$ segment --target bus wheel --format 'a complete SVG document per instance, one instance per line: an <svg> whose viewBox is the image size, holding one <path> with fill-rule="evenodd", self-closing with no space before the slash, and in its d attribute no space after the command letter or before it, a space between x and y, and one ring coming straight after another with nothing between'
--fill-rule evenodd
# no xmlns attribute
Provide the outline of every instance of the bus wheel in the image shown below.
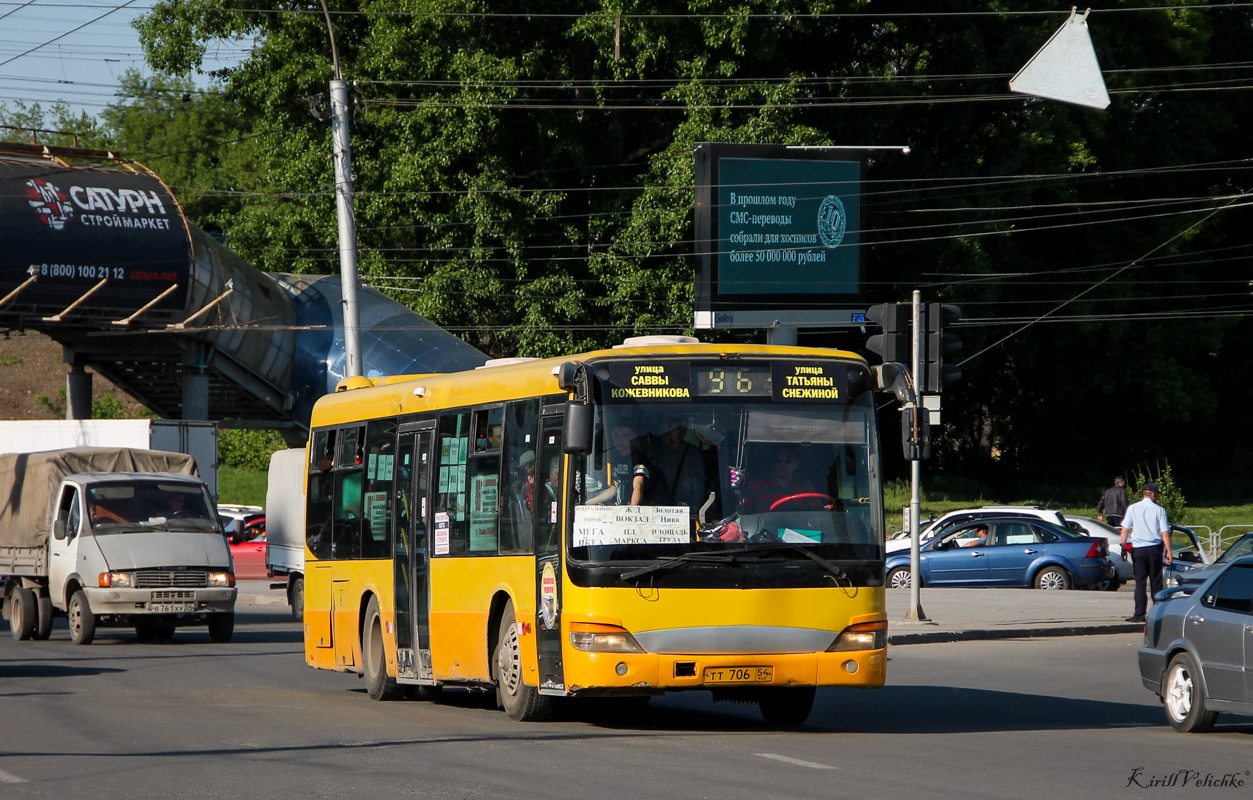
<svg viewBox="0 0 1253 800"><path fill-rule="evenodd" d="M516 619L512 603L508 602L504 608L494 653L492 658L493 674L497 687L497 701L513 721L543 721L552 714L552 698L539 695L537 688L524 684Z"/></svg>
<svg viewBox="0 0 1253 800"><path fill-rule="evenodd" d="M13 640L20 641L30 639L37 626L37 605L35 593L30 588L18 587L12 594L10 599L9 612L10 629Z"/></svg>
<svg viewBox="0 0 1253 800"><path fill-rule="evenodd" d="M399 699L403 694L395 679L387 675L381 617L377 597L372 597L367 609L362 650L366 682L369 696L374 700L387 701Z"/></svg>
<svg viewBox="0 0 1253 800"><path fill-rule="evenodd" d="M785 688L767 689L759 700L759 708L766 722L777 725L801 725L809 718L815 698L816 688Z"/></svg>
<svg viewBox="0 0 1253 800"><path fill-rule="evenodd" d="M77 645L88 645L94 640L96 622L94 615L91 611L85 592L81 589L77 589L71 597L68 609L69 627L72 642Z"/></svg>

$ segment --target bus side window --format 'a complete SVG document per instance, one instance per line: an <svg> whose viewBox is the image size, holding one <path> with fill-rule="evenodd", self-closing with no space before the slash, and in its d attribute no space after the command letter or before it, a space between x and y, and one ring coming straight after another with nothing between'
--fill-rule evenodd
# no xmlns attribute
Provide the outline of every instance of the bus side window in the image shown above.
<svg viewBox="0 0 1253 800"><path fill-rule="evenodd" d="M334 475L330 472L315 471L309 476L306 516L306 529L305 536L308 548L314 557L321 560L332 559L332 501L334 485Z"/></svg>
<svg viewBox="0 0 1253 800"><path fill-rule="evenodd" d="M433 542L432 555L437 556L467 553L469 546L469 539L466 516L466 466L470 445L469 412L443 415L439 422L438 434L436 499L434 505L437 532L439 528L440 515L446 515L448 523L448 544L443 546L439 541Z"/></svg>
<svg viewBox="0 0 1253 800"><path fill-rule="evenodd" d="M362 469L358 469L336 472L334 476L335 486L332 553L335 559L353 559L361 557L362 507Z"/></svg>
<svg viewBox="0 0 1253 800"><path fill-rule="evenodd" d="M555 553L559 548L559 531L560 511L564 489L561 438L561 421L557 418L547 418L541 436L541 446L539 456L541 475L537 478L538 486L536 496L536 518L537 526L536 549L539 554Z"/></svg>
<svg viewBox="0 0 1253 800"><path fill-rule="evenodd" d="M477 553L495 553L498 549L498 520L500 468L500 458L495 455L476 455L469 462L469 551Z"/></svg>
<svg viewBox="0 0 1253 800"><path fill-rule="evenodd" d="M500 553L505 554L528 554L532 552L534 533L534 507L540 482L536 463L537 423L539 416L539 402L535 400L508 403L505 411L502 485L499 503L500 521Z"/></svg>
<svg viewBox="0 0 1253 800"><path fill-rule="evenodd" d="M388 558L391 554L391 530L392 520L391 505L395 472L396 434L396 422L392 420L379 420L368 423L365 453L365 483L363 499L363 523L361 545L361 558Z"/></svg>

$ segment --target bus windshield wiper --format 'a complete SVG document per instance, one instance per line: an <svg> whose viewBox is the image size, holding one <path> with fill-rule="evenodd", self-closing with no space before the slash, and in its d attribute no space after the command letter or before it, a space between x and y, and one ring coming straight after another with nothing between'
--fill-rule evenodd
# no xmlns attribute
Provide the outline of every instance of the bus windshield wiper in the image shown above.
<svg viewBox="0 0 1253 800"><path fill-rule="evenodd" d="M663 558L652 564L622 573L618 577L623 580L628 580L665 569L676 569L696 564L717 564L735 561L736 556L751 552L746 548L730 551L711 553L688 553L678 556Z"/></svg>
<svg viewBox="0 0 1253 800"><path fill-rule="evenodd" d="M778 542L769 544L757 545L746 551L752 553L759 553L766 551L788 550L800 553L818 564L835 577L842 580L848 580L848 574L844 569L814 552L809 548L796 543Z"/></svg>

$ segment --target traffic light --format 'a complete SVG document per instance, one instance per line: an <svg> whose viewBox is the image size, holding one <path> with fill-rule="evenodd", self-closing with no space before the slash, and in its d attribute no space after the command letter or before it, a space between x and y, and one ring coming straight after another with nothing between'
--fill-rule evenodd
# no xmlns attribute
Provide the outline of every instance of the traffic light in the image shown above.
<svg viewBox="0 0 1253 800"><path fill-rule="evenodd" d="M902 443L904 458L908 461L915 461L928 460L930 456L930 430L929 411L926 407L913 406L902 409L901 413L902 423Z"/></svg>
<svg viewBox="0 0 1253 800"><path fill-rule="evenodd" d="M898 362L910 364L912 354L911 336L912 320L912 305L904 303L891 303L871 306L866 313L866 320L882 326L883 333L871 336L867 339L867 348L881 357L884 362Z"/></svg>
<svg viewBox="0 0 1253 800"><path fill-rule="evenodd" d="M943 388L961 378L960 367L944 364L945 358L959 352L962 346L960 338L954 335L944 333L945 325L961 320L961 310L958 306L931 302L926 309L926 334L924 343L925 359L923 391L929 394L940 394Z"/></svg>

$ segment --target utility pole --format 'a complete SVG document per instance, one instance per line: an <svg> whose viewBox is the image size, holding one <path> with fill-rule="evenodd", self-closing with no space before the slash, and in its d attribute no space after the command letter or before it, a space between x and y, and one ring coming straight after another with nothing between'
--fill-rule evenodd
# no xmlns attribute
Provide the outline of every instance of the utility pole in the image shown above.
<svg viewBox="0 0 1253 800"><path fill-rule="evenodd" d="M351 153L348 125L349 113L347 82L343 80L329 11L325 0L321 0L331 42L334 76L330 84L333 142L333 154L335 171L343 319L346 361L344 377L358 377L363 375L358 301L359 287L355 226Z"/></svg>
<svg viewBox="0 0 1253 800"><path fill-rule="evenodd" d="M920 602L920 503L921 455L920 446L914 450L911 463L910 542L911 564L910 605L905 620L923 621L927 619ZM914 377L914 390L911 403L907 404L906 411L914 425L927 425L926 421L918 423L918 416L922 401L918 376L922 375L924 348L924 329L922 323L921 291L915 289L912 294L912 343L911 372Z"/></svg>

